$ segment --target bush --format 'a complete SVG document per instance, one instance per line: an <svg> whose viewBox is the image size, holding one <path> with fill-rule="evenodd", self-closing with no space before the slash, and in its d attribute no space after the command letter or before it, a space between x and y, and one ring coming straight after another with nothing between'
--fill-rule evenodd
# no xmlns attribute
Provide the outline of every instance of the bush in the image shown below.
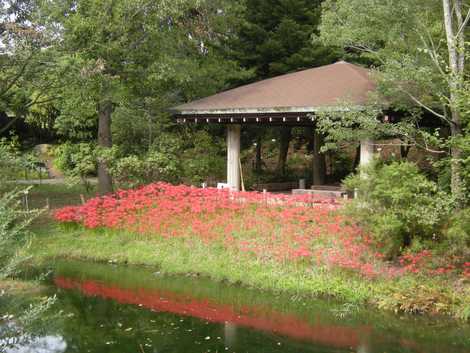
<svg viewBox="0 0 470 353"><path fill-rule="evenodd" d="M0 188L4 189L3 181L9 180L13 180L18 178L27 176L28 173L35 174L39 174L39 158L32 152L24 153L20 151L20 146L16 136L10 139L2 138L0 140Z"/></svg>
<svg viewBox="0 0 470 353"><path fill-rule="evenodd" d="M74 183L77 181L82 182L89 192L91 187L87 179L89 176L96 175L97 165L97 150L95 145L90 143L68 143L70 142L57 146L54 150L54 163L57 168L62 171L69 180Z"/></svg>
<svg viewBox="0 0 470 353"><path fill-rule="evenodd" d="M118 156L123 152L119 149L109 158L110 162L110 171L113 177L114 182L121 188L131 188L157 181L178 182L181 169L179 159L181 145L179 140L175 137L168 134L164 134L157 139L147 152L140 155L134 155Z"/></svg>
<svg viewBox="0 0 470 353"><path fill-rule="evenodd" d="M464 261L470 261L470 208L467 208L463 210L451 217L447 231L445 233L446 236L445 243L447 249L450 254L458 256L462 256Z"/></svg>
<svg viewBox="0 0 470 353"><path fill-rule="evenodd" d="M423 240L436 240L440 237L442 226L448 218L453 205L451 198L445 193L439 190L436 183L426 178L419 170L415 164L407 162L394 162L387 164L376 161L368 167L362 170L360 174L347 178L344 183L347 189L358 191L359 198L350 204L349 210L355 214L359 221L369 228L376 241L381 245L386 256L390 258L399 254L403 248L409 246L414 239Z"/></svg>
<svg viewBox="0 0 470 353"><path fill-rule="evenodd" d="M126 188L132 188L141 185L150 183L153 181L163 181L174 182L178 179L179 163L171 154L163 153L160 151L151 151L141 157L133 155L114 160L111 168L111 172L115 182L119 187Z"/></svg>
<svg viewBox="0 0 470 353"><path fill-rule="evenodd" d="M25 212L20 209L20 198L24 191L14 190L1 195L0 200L0 281L13 274L17 266L24 258L21 249L24 249L28 241L28 237L27 227L34 217L30 217L30 212Z"/></svg>
<svg viewBox="0 0 470 353"><path fill-rule="evenodd" d="M225 179L225 166L224 141L211 136L208 132L202 130L194 133L192 137L193 143L190 148L185 149L181 157L182 159L182 175L185 182L200 185L200 183L208 181L219 181Z"/></svg>
<svg viewBox="0 0 470 353"><path fill-rule="evenodd" d="M31 237L28 227L41 211L22 211L20 199L25 190L14 190L0 195L0 282L4 282L8 279L14 278L23 262L28 259L27 250ZM4 286L0 292L0 303L2 303L2 309L7 311L2 313L0 332L0 352L9 351L21 351L21 345L28 343L30 339L35 338L27 331L34 325L42 323L46 310L55 302L55 297L43 298L30 303L25 307L22 298L14 292L14 286Z"/></svg>
<svg viewBox="0 0 470 353"><path fill-rule="evenodd" d="M190 184L199 184L211 178L223 178L225 163L225 158L220 153L221 149L219 143L214 143L213 138L205 131L198 131L191 135L191 141L182 141L181 137L174 136L170 134L162 134L144 155L132 155L119 158L113 157L110 164L114 180L119 187L130 188L149 183L159 181L174 183L184 182Z"/></svg>

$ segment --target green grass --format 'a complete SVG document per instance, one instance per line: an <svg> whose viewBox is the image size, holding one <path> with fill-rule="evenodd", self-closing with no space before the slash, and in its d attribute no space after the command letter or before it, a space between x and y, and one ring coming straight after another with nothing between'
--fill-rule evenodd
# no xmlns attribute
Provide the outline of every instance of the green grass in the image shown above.
<svg viewBox="0 0 470 353"><path fill-rule="evenodd" d="M82 185L51 184L43 184L39 185L32 185L28 196L29 198L30 208L42 208L46 207L48 201L51 209L59 208L68 205L74 205L82 203L80 195L82 195L86 199L96 196L96 191L94 187L89 191ZM18 187L24 187L22 185Z"/></svg>
<svg viewBox="0 0 470 353"><path fill-rule="evenodd" d="M442 280L412 276L406 276L399 279L366 279L350 272L317 268L301 263L281 263L274 261L264 261L228 250L219 244L205 244L197 240L167 239L106 230L92 231L76 227L50 225L39 232L31 248L34 260L37 265L44 265L55 259L72 259L99 262L150 266L169 274L191 274L205 276L217 281L223 281L275 292L284 292L305 297L332 297L348 303L367 304L386 310L420 313L437 313L449 315L467 320L470 303L470 290L467 286L460 290L456 290L447 282Z"/></svg>
<svg viewBox="0 0 470 353"><path fill-rule="evenodd" d="M28 294L41 292L44 288L39 282L35 281L27 281L16 279L4 279L0 281L0 292L5 291L11 295Z"/></svg>
<svg viewBox="0 0 470 353"><path fill-rule="evenodd" d="M45 263L55 258L63 258L137 265L153 266L168 274L200 274L218 281L228 281L267 290L283 291L312 296L333 296L347 301L362 302L367 301L371 289L368 283L340 272L336 273L323 270L308 269L305 264L280 264L274 261L264 261L248 256L228 251L219 244L204 244L198 240L186 241L179 239L163 239L159 237L148 237L113 231L91 231L79 229L71 230L57 226L42 232L33 243L31 250L36 262Z"/></svg>

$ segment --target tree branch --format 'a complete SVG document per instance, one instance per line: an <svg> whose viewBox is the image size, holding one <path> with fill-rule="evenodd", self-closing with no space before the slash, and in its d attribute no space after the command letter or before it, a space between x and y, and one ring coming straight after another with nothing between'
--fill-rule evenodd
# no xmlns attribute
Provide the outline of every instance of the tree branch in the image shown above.
<svg viewBox="0 0 470 353"><path fill-rule="evenodd" d="M418 32L418 34L423 44L426 48L431 59L442 76L446 78L447 81L447 75L440 64L438 59L438 55L433 41L431 36L429 32L425 29L425 31L429 39L431 46L429 46L422 34Z"/></svg>
<svg viewBox="0 0 470 353"><path fill-rule="evenodd" d="M16 116L10 120L5 126L0 129L0 134L2 134L10 128L19 118L20 117Z"/></svg>
<svg viewBox="0 0 470 353"><path fill-rule="evenodd" d="M445 115L438 113L434 110L423 103L418 99L410 93L407 91L402 89L402 91L406 94L417 104L429 112L442 119L448 122L450 122L445 116Z"/></svg>
<svg viewBox="0 0 470 353"><path fill-rule="evenodd" d="M34 54L31 53L25 61L20 69L17 73L0 93L0 97L1 97L7 93L21 77L24 73L25 72L28 65Z"/></svg>
<svg viewBox="0 0 470 353"><path fill-rule="evenodd" d="M458 30L456 35L456 39L458 42L458 67L459 73L463 74L465 67L465 50L464 52L465 44L465 40L464 29L466 25L470 19L470 9L464 21L462 11L462 0L456 0L456 7L455 11L456 13Z"/></svg>

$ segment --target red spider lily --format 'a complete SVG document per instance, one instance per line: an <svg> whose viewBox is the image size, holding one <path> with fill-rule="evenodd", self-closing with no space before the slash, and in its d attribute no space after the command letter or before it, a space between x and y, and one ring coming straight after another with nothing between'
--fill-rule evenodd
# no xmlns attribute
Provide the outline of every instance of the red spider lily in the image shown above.
<svg viewBox="0 0 470 353"><path fill-rule="evenodd" d="M111 195L91 199L83 205L65 207L55 212L54 217L61 222L79 223L90 229L103 227L122 230L164 238L200 239L206 245L216 242L223 245L227 250L264 260L271 260L283 263L301 261L312 265L350 270L367 277L375 277L379 275L394 277L406 273L418 273L423 271L423 265L433 255L428 251L401 256L399 267L384 262L383 257L374 248L372 238L353 222L336 212L341 205L337 200L304 195L295 196L266 194L255 192L242 192L238 193L210 188L201 189L183 185L175 186L164 183L156 183L132 190L121 190ZM443 275L456 270L453 266L435 269L426 269L428 274ZM466 265L464 274L469 277L470 267Z"/></svg>

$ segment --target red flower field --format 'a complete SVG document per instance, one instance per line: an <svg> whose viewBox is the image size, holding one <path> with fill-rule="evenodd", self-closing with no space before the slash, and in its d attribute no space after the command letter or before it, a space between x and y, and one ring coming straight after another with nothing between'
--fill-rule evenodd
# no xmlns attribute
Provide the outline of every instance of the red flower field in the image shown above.
<svg viewBox="0 0 470 353"><path fill-rule="evenodd" d="M209 247L212 243L221 245L226 250L268 261L299 263L331 269L341 269L355 272L366 277L386 276L392 277L407 273L424 272L435 275L444 275L456 269L450 268L427 269L425 259L431 255L426 252L415 255L404 255L396 265L385 262L369 236L356 223L337 212L341 205L337 200L314 198L309 195L296 196L265 194L253 192L232 193L226 190L202 189L186 186L175 186L163 183L156 183L132 190L123 190L107 196L94 198L81 206L71 206L60 209L54 213L56 220L66 223L78 223L89 229L102 228L121 230L163 239L172 237L200 240ZM468 265L463 272L464 277L470 275Z"/></svg>

